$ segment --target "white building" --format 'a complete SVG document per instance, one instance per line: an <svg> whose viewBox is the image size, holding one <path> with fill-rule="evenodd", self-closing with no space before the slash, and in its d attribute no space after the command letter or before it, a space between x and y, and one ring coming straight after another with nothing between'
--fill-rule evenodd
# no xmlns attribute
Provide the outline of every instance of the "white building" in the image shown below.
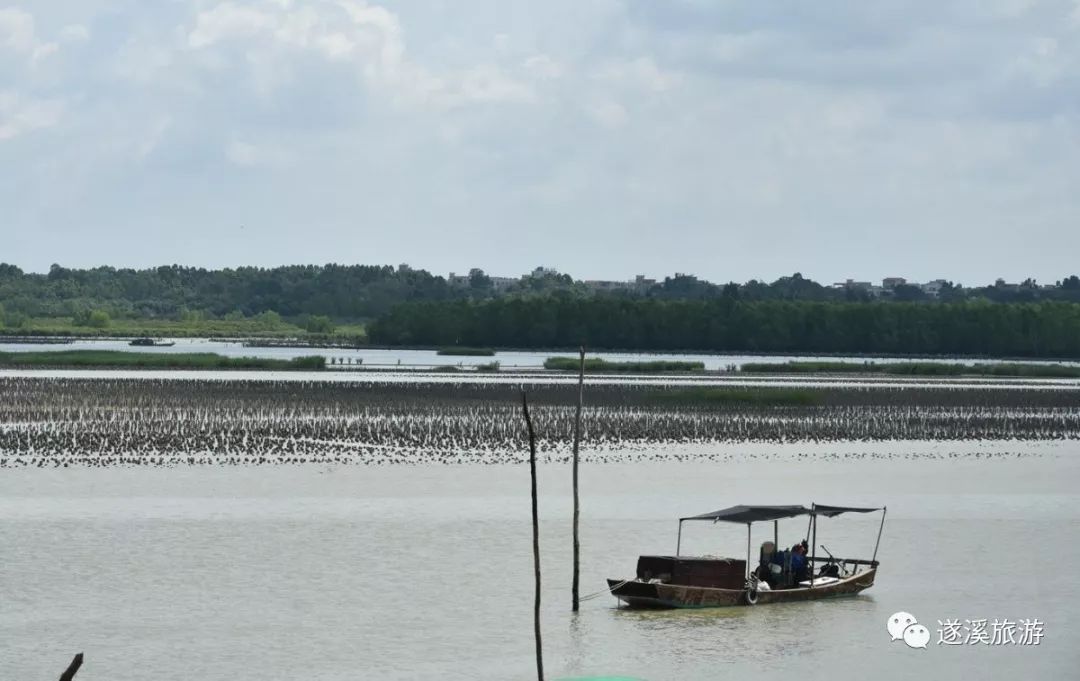
<svg viewBox="0 0 1080 681"><path fill-rule="evenodd" d="M923 293L930 297L938 298L942 289L949 283L943 279L938 279L919 285L919 286Z"/></svg>

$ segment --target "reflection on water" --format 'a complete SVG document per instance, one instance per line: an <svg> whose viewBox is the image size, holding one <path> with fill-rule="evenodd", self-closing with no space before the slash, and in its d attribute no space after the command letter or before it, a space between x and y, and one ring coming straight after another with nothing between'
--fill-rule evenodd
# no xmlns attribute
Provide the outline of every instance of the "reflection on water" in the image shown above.
<svg viewBox="0 0 1080 681"><path fill-rule="evenodd" d="M87 652L81 681L250 679L254 664L265 679L533 679L532 576L527 467L497 466L338 467L13 470L0 474L0 641L0 679L54 678L75 651ZM986 679L1071 678L1077 659L1079 585L1074 580L1033 578L1046 556L1062 567L1080 563L1080 458L1075 443L1009 444L1020 457L923 460L874 458L828 462L815 457L744 458L736 463L625 463L583 466L582 592L601 590L604 578L631 576L637 555L673 549L677 517L737 503L885 504L889 507L877 584L858 598L725 610L621 611L610 596L587 601L576 617L570 614L570 496L568 467L550 464L540 467L545 661L550 678L610 674L658 681L793 677L806 678L940 679L976 674ZM934 632L938 618L1038 617L1046 622L1046 637L1038 648L937 647L915 652L889 642L885 619L898 609L912 612ZM878 519L844 515L820 523L818 540L839 556L872 551ZM688 553L739 555L745 552L745 528L702 524L683 532ZM803 538L805 522L780 522L782 546ZM771 526L752 536L755 544L772 534Z"/></svg>

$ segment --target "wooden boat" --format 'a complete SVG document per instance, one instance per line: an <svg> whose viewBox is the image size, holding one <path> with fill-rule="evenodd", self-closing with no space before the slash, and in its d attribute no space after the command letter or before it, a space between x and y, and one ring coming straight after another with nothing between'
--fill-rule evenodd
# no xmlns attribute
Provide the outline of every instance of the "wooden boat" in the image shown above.
<svg viewBox="0 0 1080 681"><path fill-rule="evenodd" d="M129 346L146 347L170 347L176 345L172 342L157 341L151 338L138 338L129 342Z"/></svg>
<svg viewBox="0 0 1080 681"><path fill-rule="evenodd" d="M885 508L847 507L813 504L808 508L801 506L736 506L709 513L679 519L679 532L675 556L639 556L635 578L626 580L607 579L609 591L622 603L632 608L711 608L806 601L854 595L873 586L879 564L876 557L884 524ZM873 555L870 559L825 557L816 554L817 517L831 517L850 512L864 513L882 511L882 518ZM740 523L747 525L747 559L680 556L682 523L689 520ZM813 542L814 551L805 557L805 574L801 575L791 569L791 552L778 551L779 519L809 516L808 530ZM751 527L753 523L772 520L774 527L774 539L761 544L757 563L751 568Z"/></svg>

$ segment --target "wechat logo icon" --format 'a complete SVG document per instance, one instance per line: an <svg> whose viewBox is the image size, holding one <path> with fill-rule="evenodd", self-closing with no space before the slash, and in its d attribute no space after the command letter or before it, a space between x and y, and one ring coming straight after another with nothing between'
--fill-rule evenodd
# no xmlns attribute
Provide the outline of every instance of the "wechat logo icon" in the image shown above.
<svg viewBox="0 0 1080 681"><path fill-rule="evenodd" d="M918 622L914 615L903 611L895 613L888 618L886 625L892 641L902 640L908 647L926 649L930 639L930 631Z"/></svg>

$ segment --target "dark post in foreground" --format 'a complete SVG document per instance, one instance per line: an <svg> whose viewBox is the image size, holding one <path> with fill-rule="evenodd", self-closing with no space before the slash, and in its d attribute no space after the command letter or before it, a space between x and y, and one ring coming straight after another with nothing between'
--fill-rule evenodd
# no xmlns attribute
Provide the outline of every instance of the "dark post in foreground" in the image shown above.
<svg viewBox="0 0 1080 681"><path fill-rule="evenodd" d="M541 596L541 576L539 546L538 508L535 435L528 409L527 398L524 390L522 394L524 419L526 423L530 453L531 501L534 574L535 587L534 604L534 628L538 681L544 681L540 616Z"/></svg>
<svg viewBox="0 0 1080 681"><path fill-rule="evenodd" d="M579 488L578 477L581 418L583 402L583 383L585 364L585 348L583 344L580 348L579 383L579 391L575 417L572 454L573 515L573 567L572 590L572 611L576 613L579 609L579 572L580 554L579 531Z"/></svg>
<svg viewBox="0 0 1080 681"><path fill-rule="evenodd" d="M72 661L60 677L59 681L72 681L83 662L83 653L79 653L74 656Z"/></svg>

